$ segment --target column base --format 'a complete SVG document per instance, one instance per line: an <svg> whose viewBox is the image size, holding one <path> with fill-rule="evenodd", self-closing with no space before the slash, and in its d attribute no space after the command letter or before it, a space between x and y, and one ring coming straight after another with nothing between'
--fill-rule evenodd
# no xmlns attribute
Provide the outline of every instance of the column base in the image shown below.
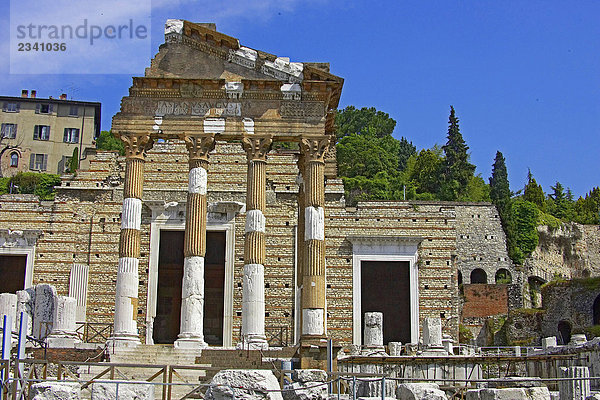
<svg viewBox="0 0 600 400"><path fill-rule="evenodd" d="M50 348L75 348L75 344L82 343L76 335L72 336L73 335L58 335L54 336L50 334L46 339L47 346Z"/></svg>
<svg viewBox="0 0 600 400"><path fill-rule="evenodd" d="M265 336L261 335L248 335L243 338L243 341L237 344L236 348L244 350L268 350L269 346Z"/></svg>
<svg viewBox="0 0 600 400"><path fill-rule="evenodd" d="M135 347L142 344L138 335L129 334L125 333L116 333L114 336L108 339L107 344L109 351L113 348L120 347Z"/></svg>
<svg viewBox="0 0 600 400"><path fill-rule="evenodd" d="M203 349L208 347L208 344L200 337L183 337L177 339L174 343L174 348L179 349Z"/></svg>

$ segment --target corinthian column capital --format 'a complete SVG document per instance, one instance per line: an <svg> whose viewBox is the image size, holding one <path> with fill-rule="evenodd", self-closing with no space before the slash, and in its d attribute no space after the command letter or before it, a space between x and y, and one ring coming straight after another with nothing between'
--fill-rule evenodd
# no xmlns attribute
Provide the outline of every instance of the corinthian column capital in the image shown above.
<svg viewBox="0 0 600 400"><path fill-rule="evenodd" d="M208 154L215 148L215 139L214 134L198 134L194 135L188 134L181 136L185 143L189 153L189 160L190 168L194 168L199 166L204 163L208 162Z"/></svg>
<svg viewBox="0 0 600 400"><path fill-rule="evenodd" d="M118 135L124 144L125 154L127 159L136 159L145 160L146 152L152 148L154 141L150 134L139 134L129 133L125 132Z"/></svg>
<svg viewBox="0 0 600 400"><path fill-rule="evenodd" d="M306 162L316 161L319 162L324 162L324 156L331 143L331 136L317 136L315 137L304 137L301 139L299 144L303 161Z"/></svg>
<svg viewBox="0 0 600 400"><path fill-rule="evenodd" d="M248 160L255 160L266 161L266 156L269 151L271 147L272 141L272 135L245 135L242 139L242 145L244 150L247 154Z"/></svg>

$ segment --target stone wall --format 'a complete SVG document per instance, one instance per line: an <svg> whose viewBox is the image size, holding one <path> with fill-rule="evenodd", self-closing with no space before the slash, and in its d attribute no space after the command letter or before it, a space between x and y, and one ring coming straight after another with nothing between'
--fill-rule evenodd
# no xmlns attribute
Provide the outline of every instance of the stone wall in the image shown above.
<svg viewBox="0 0 600 400"><path fill-rule="evenodd" d="M461 272L463 283L473 283L470 278L473 270L480 269L486 273L488 282L480 282L491 284L495 283L496 272L501 269L508 270L512 278L512 282L516 282L520 279L507 253L506 240L499 216L495 206L488 203L468 203L456 207L457 262L457 268Z"/></svg>
<svg viewBox="0 0 600 400"><path fill-rule="evenodd" d="M478 317L484 317L508 313L508 285L467 284L463 286L463 292L465 300L462 312L463 318Z"/></svg>
<svg viewBox="0 0 600 400"><path fill-rule="evenodd" d="M545 281L550 281L557 277L562 277L568 279L595 276L600 276L600 225L582 225L574 223L569 223L555 229L545 226L538 226L539 244L531 255L525 260L524 265L528 276L538 277Z"/></svg>

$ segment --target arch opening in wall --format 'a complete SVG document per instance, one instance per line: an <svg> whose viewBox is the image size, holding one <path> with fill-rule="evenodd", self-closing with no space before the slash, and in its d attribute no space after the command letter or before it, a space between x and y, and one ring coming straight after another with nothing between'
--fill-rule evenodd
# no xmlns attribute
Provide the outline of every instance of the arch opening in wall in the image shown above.
<svg viewBox="0 0 600 400"><path fill-rule="evenodd" d="M559 337L559 341L560 339L561 344L565 345L569 343L571 339L571 331L572 327L570 322L563 320L558 323L558 328L557 326Z"/></svg>
<svg viewBox="0 0 600 400"><path fill-rule="evenodd" d="M593 304L593 325L600 325L600 295L598 295L595 300Z"/></svg>
<svg viewBox="0 0 600 400"><path fill-rule="evenodd" d="M512 277L510 271L504 268L499 268L501 269L498 269L495 275L495 283L498 284L508 284L512 283Z"/></svg>
<svg viewBox="0 0 600 400"><path fill-rule="evenodd" d="M460 271L457 272L457 277L458 285L462 285L463 283L463 279L462 272Z"/></svg>
<svg viewBox="0 0 600 400"><path fill-rule="evenodd" d="M10 167L18 167L19 160L19 156L17 152L12 152L10 156Z"/></svg>
<svg viewBox="0 0 600 400"><path fill-rule="evenodd" d="M487 284L487 276L486 272L482 269L480 268L476 268L471 272L470 277L470 283L473 284L478 284L476 283L483 284Z"/></svg>

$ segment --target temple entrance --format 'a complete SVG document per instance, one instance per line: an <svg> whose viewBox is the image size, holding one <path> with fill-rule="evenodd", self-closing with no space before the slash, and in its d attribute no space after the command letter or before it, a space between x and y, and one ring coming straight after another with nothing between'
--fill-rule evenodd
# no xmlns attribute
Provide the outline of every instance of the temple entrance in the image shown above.
<svg viewBox="0 0 600 400"><path fill-rule="evenodd" d="M369 312L383 312L383 318L384 344L393 341L407 343L411 342L411 320L410 297L410 263L402 261L361 261L361 330L364 326L364 313Z"/></svg>
<svg viewBox="0 0 600 400"><path fill-rule="evenodd" d="M27 255L0 255L0 275L2 278L0 282L0 293L11 293L15 294L19 290L23 290L25 285L25 276L27 260Z"/></svg>
<svg viewBox="0 0 600 400"><path fill-rule="evenodd" d="M161 230L158 261L158 280L156 310L153 328L153 339L155 344L171 344L176 340L180 330L181 300L184 258L183 250L184 240L184 231L177 231ZM209 232L207 234L207 250L205 260L205 296L204 319L204 331L205 341L210 345L223 345L224 286L225 272L225 246L226 232Z"/></svg>

